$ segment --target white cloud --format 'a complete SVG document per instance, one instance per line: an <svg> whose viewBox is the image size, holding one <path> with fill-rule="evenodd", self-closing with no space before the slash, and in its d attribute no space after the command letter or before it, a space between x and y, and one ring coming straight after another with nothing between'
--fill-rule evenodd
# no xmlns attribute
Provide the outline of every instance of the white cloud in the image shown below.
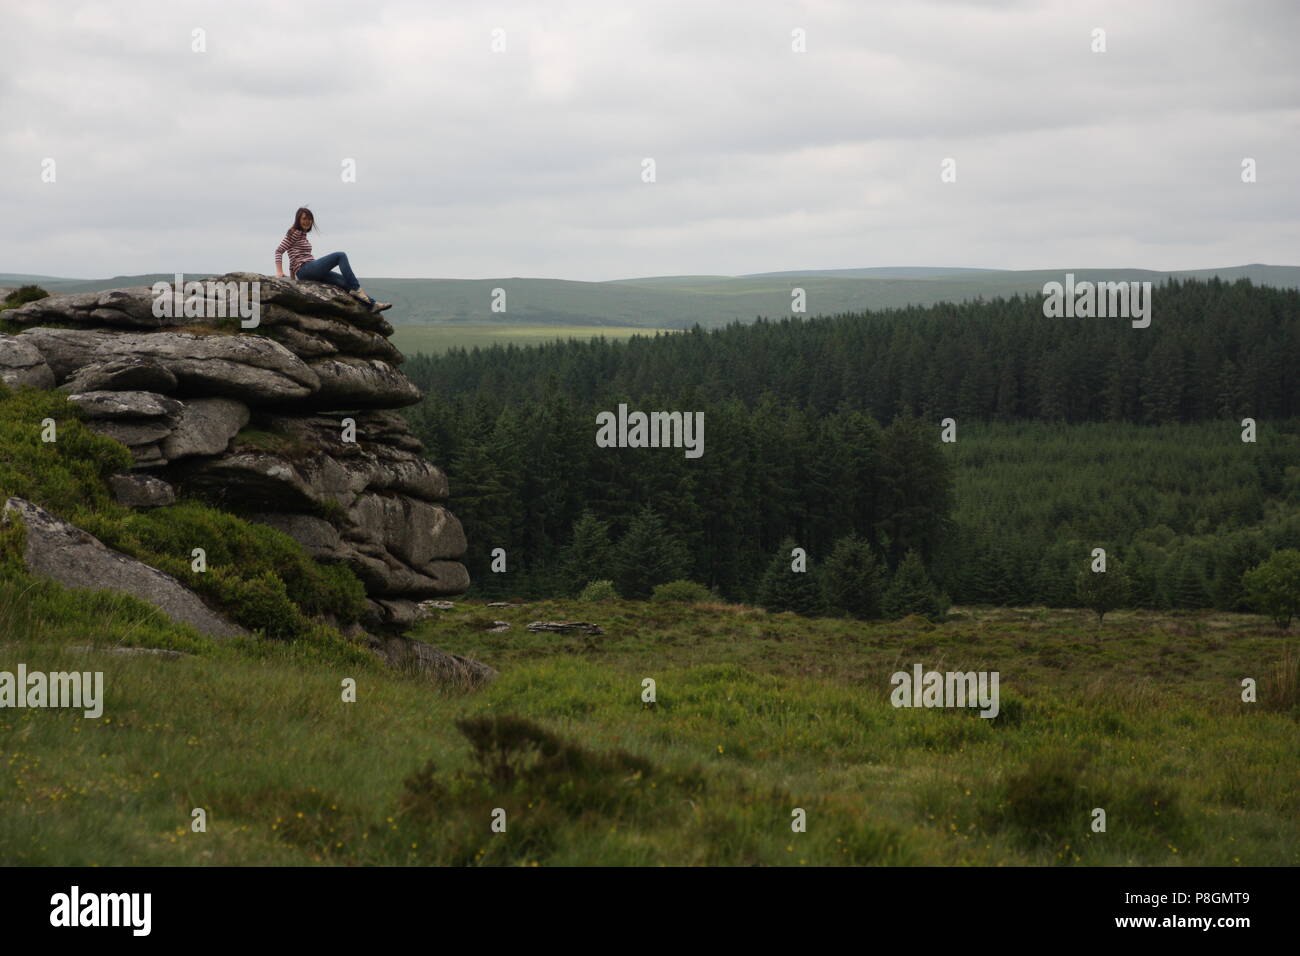
<svg viewBox="0 0 1300 956"><path fill-rule="evenodd" d="M0 80L0 271L96 276L152 271L270 269L270 254L297 204L310 202L321 220L317 251L347 250L364 275L616 277L911 264L1021 268L1106 265L1190 268L1258 261L1293 263L1300 234L1300 100L1293 49L1300 9L1286 2L1016 3L688 2L336 3L139 2L125 5L9 0ZM950 155L959 163L956 184L939 183L939 162ZM1244 155L1259 162L1259 183L1239 182ZM1091 30L1106 29L1108 53L1090 53ZM641 159L656 159L658 182L640 182ZM58 182L39 181L44 157L57 160ZM807 30L808 53L791 53L790 33ZM357 162L356 184L338 178L344 157ZM190 52L193 29L206 30L207 53ZM506 52L490 51L493 28L506 31Z"/></svg>

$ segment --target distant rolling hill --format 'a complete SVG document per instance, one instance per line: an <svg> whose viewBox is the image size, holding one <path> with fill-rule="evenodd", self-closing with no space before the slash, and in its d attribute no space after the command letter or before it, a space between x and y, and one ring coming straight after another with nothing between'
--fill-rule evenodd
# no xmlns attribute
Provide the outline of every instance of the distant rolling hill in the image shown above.
<svg viewBox="0 0 1300 956"><path fill-rule="evenodd" d="M365 279L368 292L395 304L390 316L395 325L447 323L678 329L699 325L711 328L760 316L775 318L790 315L791 290L798 286L807 292L807 315L832 314L1041 292L1043 284L1073 272L1078 280L1130 280L1159 282L1169 277L1220 277L1229 281L1244 277L1262 285L1300 288L1300 267L1256 264L1214 269L1163 272L1135 269L1068 269L1020 271L927 267L876 267L859 269L807 270L736 276L705 275L645 277L596 282L533 278L461 279ZM34 282L52 292L73 292L151 283L170 276L160 274L84 280L0 273L0 287ZM494 314L490 309L494 288L505 289L507 312Z"/></svg>

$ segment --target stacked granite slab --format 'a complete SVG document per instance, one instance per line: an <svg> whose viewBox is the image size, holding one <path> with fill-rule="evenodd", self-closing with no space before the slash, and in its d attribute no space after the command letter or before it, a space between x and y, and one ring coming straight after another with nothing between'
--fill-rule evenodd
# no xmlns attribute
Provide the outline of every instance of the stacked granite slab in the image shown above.
<svg viewBox="0 0 1300 956"><path fill-rule="evenodd" d="M371 623L400 626L414 621L418 600L464 592L470 581L462 563L466 540L459 522L445 507L449 487L443 471L423 458L421 445L395 409L419 402L420 392L398 367L404 358L389 340L393 326L352 297L330 285L232 272L164 310L149 286L50 296L1 314L19 333L0 336L0 379L9 385L61 389L84 413L92 428L128 446L134 458L133 473L113 480L121 501L140 507L168 503L175 494L201 497L275 527L299 541L314 557L348 564L363 581L371 600ZM257 322L238 316L234 290L241 282L246 293L257 282Z"/></svg>

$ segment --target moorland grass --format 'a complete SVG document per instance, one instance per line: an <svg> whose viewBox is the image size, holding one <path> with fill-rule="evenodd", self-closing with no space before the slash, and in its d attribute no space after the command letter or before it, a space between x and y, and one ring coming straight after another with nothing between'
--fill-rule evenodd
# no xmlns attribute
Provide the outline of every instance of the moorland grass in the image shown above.
<svg viewBox="0 0 1300 956"><path fill-rule="evenodd" d="M730 605L553 602L512 608L462 604L425 625L421 637L500 667L500 679L478 695L445 695L410 677L355 662L304 655L293 642L261 642L275 654L214 645L177 660L97 655L108 688L104 718L94 722L70 711L0 711L0 857L9 863L186 864L821 864L1294 865L1300 858L1295 711L1262 706L1276 691L1275 667L1294 656L1294 640L1248 616L1127 614L1108 624L1099 642L1085 613L964 609L944 623L815 621ZM935 669L1000 668L1003 712L991 721L963 711L894 709L888 699L890 672L918 661ZM28 668L89 667L71 609L55 624L45 606L32 608L20 644ZM594 638L528 634L527 620L565 617L596 621L606 633ZM1240 702L1240 676L1259 676L1261 706ZM106 640L141 608L84 619L107 622ZM190 832L191 810L207 810L208 832ZM357 679L357 702L342 701L343 678ZM796 807L807 811L807 832L790 830ZM1097 807L1108 814L1105 834L1090 828ZM156 623L146 640L180 640ZM506 833L490 830L496 809L506 811ZM646 677L656 681L656 702L641 699ZM486 632L491 619L511 622L507 632Z"/></svg>

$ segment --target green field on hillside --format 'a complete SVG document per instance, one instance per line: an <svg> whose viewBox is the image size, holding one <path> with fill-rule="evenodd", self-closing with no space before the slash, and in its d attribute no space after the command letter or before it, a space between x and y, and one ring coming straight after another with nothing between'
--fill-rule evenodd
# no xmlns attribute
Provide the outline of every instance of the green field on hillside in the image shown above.
<svg viewBox="0 0 1300 956"><path fill-rule="evenodd" d="M512 345L525 346L572 338L586 340L596 337L621 340L637 335L653 336L659 330L636 327L532 324L528 323L455 323L436 325L399 325L390 340L406 355L424 354L440 354L452 348L486 348L495 345Z"/></svg>
<svg viewBox="0 0 1300 956"><path fill-rule="evenodd" d="M107 702L98 721L69 710L7 710L0 714L0 861L11 864L392 864L396 865L729 864L1295 865L1300 862L1300 788L1296 788L1297 642L1251 616L1117 612L1101 631L1080 611L960 609L938 627L916 619L870 624L775 615L738 605L551 602L505 608L463 603L424 627L419 636L498 666L499 680L475 695L449 695L416 678L359 662L315 658L273 641L252 655L152 621L143 632L154 646L180 641L192 655L170 660L77 650L133 643L151 610L128 599L65 598L54 585L5 588L3 668L103 670ZM897 709L889 704L890 673L917 663L936 670L997 669L1001 675L1000 715L989 720L965 710ZM585 619L605 629L600 637L527 633L525 624L537 619ZM1260 683L1260 703L1241 703L1240 680L1249 675ZM357 680L357 702L342 702L341 681ZM194 809L207 811L207 832L191 832ZM1106 810L1106 832L1090 828L1097 807ZM790 828L797 808L806 812L806 833ZM641 699L647 677L657 685L654 704ZM490 828L497 810L505 811L506 831Z"/></svg>

